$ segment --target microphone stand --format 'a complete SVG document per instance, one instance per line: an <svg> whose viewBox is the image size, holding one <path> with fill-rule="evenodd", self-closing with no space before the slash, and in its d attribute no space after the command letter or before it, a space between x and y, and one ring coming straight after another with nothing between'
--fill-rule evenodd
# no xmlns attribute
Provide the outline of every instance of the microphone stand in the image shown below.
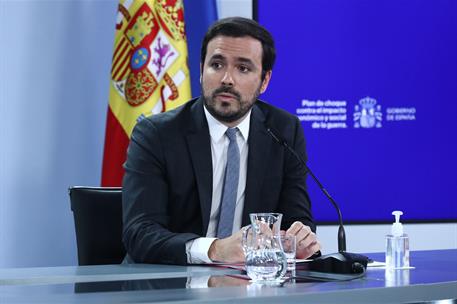
<svg viewBox="0 0 457 304"><path fill-rule="evenodd" d="M368 261L368 257L358 254L346 252L346 240L341 211L338 205L316 176L314 174L306 164L306 162L298 155L294 149L289 146L285 140L280 139L271 128L267 127L267 131L271 137L288 151L301 163L305 170L305 173L309 173L312 178L326 197L332 204L335 208L338 214L339 225L338 232L338 253L330 254L321 256L314 259L308 264L310 270L324 272L348 274L355 273L357 274L365 272Z"/></svg>

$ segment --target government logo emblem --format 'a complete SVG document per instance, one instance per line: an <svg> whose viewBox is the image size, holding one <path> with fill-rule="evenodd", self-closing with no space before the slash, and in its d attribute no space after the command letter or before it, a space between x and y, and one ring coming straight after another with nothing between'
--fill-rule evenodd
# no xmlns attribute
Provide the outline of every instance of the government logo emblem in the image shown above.
<svg viewBox="0 0 457 304"><path fill-rule="evenodd" d="M354 128L371 128L375 127L378 128L382 127L382 118L381 105L377 104L376 99L368 97L366 97L360 100L359 99L359 104L355 106L353 117L354 119Z"/></svg>

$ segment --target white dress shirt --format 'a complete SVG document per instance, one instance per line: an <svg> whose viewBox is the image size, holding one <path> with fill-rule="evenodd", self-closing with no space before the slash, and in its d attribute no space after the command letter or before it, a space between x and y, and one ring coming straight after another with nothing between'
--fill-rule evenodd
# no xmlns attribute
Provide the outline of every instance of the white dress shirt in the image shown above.
<svg viewBox="0 0 457 304"><path fill-rule="evenodd" d="M199 263L208 263L212 262L208 256L208 251L215 238L217 230L224 179L229 141L225 133L228 127L223 124L213 117L204 106L205 114L208 124L211 141L211 148L213 172L212 199L209 223L206 237L197 238L186 243L186 250L188 263L196 264ZM249 111L245 118L236 126L239 130L236 135L237 142L240 153L240 167L238 188L232 234L236 232L241 228L242 215L244 203L247 169L248 143L248 139L250 124L250 119L251 111Z"/></svg>

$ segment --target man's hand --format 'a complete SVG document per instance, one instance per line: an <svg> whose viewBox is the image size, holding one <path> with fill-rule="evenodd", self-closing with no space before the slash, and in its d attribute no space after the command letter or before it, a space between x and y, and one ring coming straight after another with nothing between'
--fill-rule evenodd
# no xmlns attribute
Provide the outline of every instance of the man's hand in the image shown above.
<svg viewBox="0 0 457 304"><path fill-rule="evenodd" d="M242 242L242 229L229 237L222 239L218 239L213 242L210 247L208 251L208 256L211 260L215 262L230 263L240 263L244 262L245 258L244 253L241 246Z"/></svg>
<svg viewBox="0 0 457 304"><path fill-rule="evenodd" d="M304 225L303 223L296 221L291 226L286 232L286 235L296 235L296 259L305 259L311 256L315 253L321 249L320 244L317 239L316 234L311 231L310 227Z"/></svg>

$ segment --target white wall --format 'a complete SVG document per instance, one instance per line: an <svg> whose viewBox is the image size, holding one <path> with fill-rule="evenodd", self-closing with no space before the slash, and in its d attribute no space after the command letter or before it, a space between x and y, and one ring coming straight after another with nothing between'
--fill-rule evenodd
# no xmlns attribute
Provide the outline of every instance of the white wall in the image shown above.
<svg viewBox="0 0 457 304"><path fill-rule="evenodd" d="M410 241L410 250L420 250L443 249L457 248L457 223L446 223L444 224L404 224L404 231L409 235ZM349 225L345 226L346 237L347 241L347 251L356 252L385 252L385 235L390 233L391 225ZM323 253L331 253L337 251L337 236L338 226L320 226L318 229L318 235L323 247Z"/></svg>
<svg viewBox="0 0 457 304"><path fill-rule="evenodd" d="M118 1L10 1L0 0L0 222L0 267L15 267L76 264L76 250L73 221L67 191L69 185L99 185L108 99L109 74L114 35L114 22Z"/></svg>
<svg viewBox="0 0 457 304"><path fill-rule="evenodd" d="M239 16L248 18L252 18L252 0L217 0L218 12L218 17L221 19L227 17L235 16Z"/></svg>

